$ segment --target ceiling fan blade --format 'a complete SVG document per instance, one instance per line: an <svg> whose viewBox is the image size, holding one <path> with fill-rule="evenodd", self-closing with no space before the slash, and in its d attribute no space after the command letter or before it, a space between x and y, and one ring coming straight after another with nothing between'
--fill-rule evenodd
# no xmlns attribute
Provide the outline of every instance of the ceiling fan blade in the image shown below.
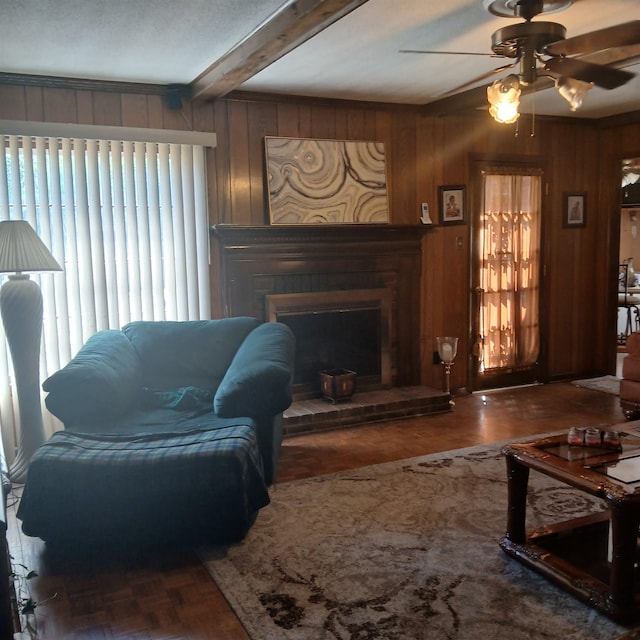
<svg viewBox="0 0 640 640"><path fill-rule="evenodd" d="M488 108L486 86L482 85L461 92L457 94L439 98L430 103L422 106L423 112L427 115L439 116L456 111L474 110L483 107Z"/></svg>
<svg viewBox="0 0 640 640"><path fill-rule="evenodd" d="M640 43L640 20L635 20L614 26L594 31L581 35L551 43L544 48L544 54L565 56L592 52Z"/></svg>
<svg viewBox="0 0 640 640"><path fill-rule="evenodd" d="M473 79L458 86L438 96L440 98L455 94L484 80L513 67L518 63L518 59L516 61L492 70L474 78Z"/></svg>
<svg viewBox="0 0 640 640"><path fill-rule="evenodd" d="M622 68L635 65L640 62L640 44L636 44L601 51L583 56L578 56L579 59L584 61L602 65L609 65L618 68Z"/></svg>
<svg viewBox="0 0 640 640"><path fill-rule="evenodd" d="M624 84L634 77L633 73L607 66L595 64L572 58L557 57L545 61L544 66L545 70L550 71L556 74L572 78L586 82L590 82L604 89L614 89Z"/></svg>
<svg viewBox="0 0 640 640"><path fill-rule="evenodd" d="M477 56L483 56L498 57L491 53L466 52L450 51L419 50L415 49L403 49L398 51L399 53L422 54L429 54L452 55Z"/></svg>

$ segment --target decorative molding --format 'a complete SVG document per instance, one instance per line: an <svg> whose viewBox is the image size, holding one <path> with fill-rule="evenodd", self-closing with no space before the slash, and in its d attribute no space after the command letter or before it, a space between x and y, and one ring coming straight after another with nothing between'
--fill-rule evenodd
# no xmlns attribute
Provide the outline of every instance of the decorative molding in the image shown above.
<svg viewBox="0 0 640 640"><path fill-rule="evenodd" d="M106 92L130 93L165 96L170 89L183 91L186 95L189 90L189 85L170 85L146 83L138 83L100 80L68 77L0 72L0 84L11 85L36 86L63 89L84 90Z"/></svg>
<svg viewBox="0 0 640 640"><path fill-rule="evenodd" d="M181 110L183 100L190 100L192 96L190 85L182 84L167 84L137 83L66 77L0 72L0 85L34 86L47 88L73 90L150 95L157 95L161 96L166 107L171 110Z"/></svg>

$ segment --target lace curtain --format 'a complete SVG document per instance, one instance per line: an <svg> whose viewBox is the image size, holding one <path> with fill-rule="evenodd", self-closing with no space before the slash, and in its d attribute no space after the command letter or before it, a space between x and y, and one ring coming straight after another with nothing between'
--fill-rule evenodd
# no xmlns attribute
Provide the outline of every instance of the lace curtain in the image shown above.
<svg viewBox="0 0 640 640"><path fill-rule="evenodd" d="M539 354L539 300L541 192L541 175L500 174L487 172L483 176L483 210L481 236L482 258L480 280L483 291L480 314L482 344L480 363L481 371L503 368L525 367L535 363Z"/></svg>

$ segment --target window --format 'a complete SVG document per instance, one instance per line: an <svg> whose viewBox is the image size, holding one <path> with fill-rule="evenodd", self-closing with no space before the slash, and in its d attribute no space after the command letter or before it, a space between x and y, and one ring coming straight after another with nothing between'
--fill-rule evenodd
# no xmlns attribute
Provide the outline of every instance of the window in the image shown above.
<svg viewBox="0 0 640 640"><path fill-rule="evenodd" d="M43 296L44 322L40 369L41 381L66 364L91 334L103 329L118 328L132 320L189 320L210 318L208 221L206 195L205 149L200 145L5 135L5 150L0 165L0 219L25 219L33 226L65 271L31 275L40 284ZM0 340L0 417L4 446L10 463L17 441L17 397L12 392L12 363L5 340ZM45 428L49 433L55 429L53 417L44 411Z"/></svg>

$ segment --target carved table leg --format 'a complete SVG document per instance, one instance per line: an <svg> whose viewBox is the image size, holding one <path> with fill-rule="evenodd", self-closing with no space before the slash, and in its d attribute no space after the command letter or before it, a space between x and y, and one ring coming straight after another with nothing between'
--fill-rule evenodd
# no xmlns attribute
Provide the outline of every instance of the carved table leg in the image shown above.
<svg viewBox="0 0 640 640"><path fill-rule="evenodd" d="M529 468L521 464L514 458L507 455L506 460L508 488L508 497L507 530L504 537L514 543L526 543L526 514L527 490L529 475Z"/></svg>
<svg viewBox="0 0 640 640"><path fill-rule="evenodd" d="M612 551L610 585L610 597L615 607L625 608L634 601L634 562L636 554L640 513L634 508L613 502L610 506L612 538Z"/></svg>

